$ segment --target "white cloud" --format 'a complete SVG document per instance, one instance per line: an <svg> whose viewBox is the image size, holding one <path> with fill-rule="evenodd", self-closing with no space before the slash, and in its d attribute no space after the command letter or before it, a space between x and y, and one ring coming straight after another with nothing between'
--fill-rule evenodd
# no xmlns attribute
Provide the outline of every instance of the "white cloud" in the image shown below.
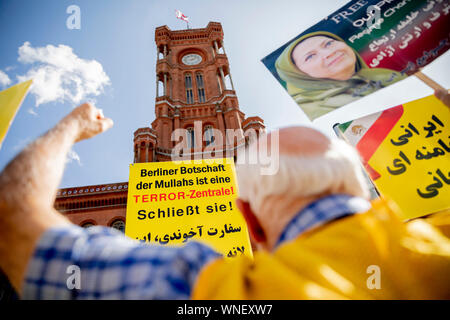
<svg viewBox="0 0 450 320"><path fill-rule="evenodd" d="M71 162L75 161L79 164L78 165L82 166L81 160L79 155L75 151L71 149L68 153L66 160L66 163L73 163Z"/></svg>
<svg viewBox="0 0 450 320"><path fill-rule="evenodd" d="M103 92L105 86L110 85L110 79L104 71L102 65L95 60L85 60L78 57L70 46L62 45L55 46L49 45L42 47L32 47L29 42L25 42L18 50L19 56L18 61L24 64L31 64L32 68L25 74L17 77L19 81L23 81L33 78L33 84L29 91L36 96L36 106L45 103L59 101L63 102L68 101L74 104L78 104L89 97L98 96Z"/></svg>
<svg viewBox="0 0 450 320"><path fill-rule="evenodd" d="M11 80L7 74L1 70L0 71L0 87L4 87L8 86L11 82Z"/></svg>
<svg viewBox="0 0 450 320"><path fill-rule="evenodd" d="M27 111L28 113L34 116L38 116L37 112L32 108L29 108Z"/></svg>

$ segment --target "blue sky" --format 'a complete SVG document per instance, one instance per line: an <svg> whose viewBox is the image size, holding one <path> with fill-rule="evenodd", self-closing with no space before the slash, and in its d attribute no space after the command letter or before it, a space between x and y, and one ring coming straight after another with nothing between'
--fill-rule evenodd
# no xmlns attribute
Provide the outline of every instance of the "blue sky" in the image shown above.
<svg viewBox="0 0 450 320"><path fill-rule="evenodd" d="M269 130L295 124L312 125L332 137L332 125L337 122L343 122L431 94L432 90L415 78L411 77L345 107L311 123L259 60L280 46L346 3L348 1L324 0L317 1L303 0L288 0L270 1L264 0L226 1L204 0L181 1L107 0L39 0L0 0L0 70L6 73L11 80L11 85L17 83L17 77L28 73L34 64L19 61L19 50L27 41L32 49L63 45L71 48L76 57L86 62L94 60L98 62L109 79L100 95L89 95L104 112L115 121L114 128L104 134L78 144L73 149L81 160L68 163L61 187L120 182L128 180L128 164L132 162L133 133L137 128L149 126L154 119L156 49L154 42L154 31L157 26L168 25L172 30L185 29L185 23L175 18L174 10L179 9L190 18L191 28L204 28L210 20L221 22L224 29L226 49L230 63L232 76L242 111L249 115L257 115L263 118ZM29 93L14 121L0 151L0 171L27 144L46 131L77 105L69 100L46 102L36 107L36 96ZM448 52L425 68L424 72L445 87L450 87L450 75L447 71L450 60ZM81 8L81 30L70 30L66 27L67 7L74 4Z"/></svg>

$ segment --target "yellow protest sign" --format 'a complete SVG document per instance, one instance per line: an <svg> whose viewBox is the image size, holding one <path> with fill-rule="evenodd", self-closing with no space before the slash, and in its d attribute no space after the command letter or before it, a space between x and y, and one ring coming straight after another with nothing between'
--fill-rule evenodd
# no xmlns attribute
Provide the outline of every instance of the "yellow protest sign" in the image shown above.
<svg viewBox="0 0 450 320"><path fill-rule="evenodd" d="M434 96L429 96L362 118L358 119L340 126L346 137L358 150L372 179L381 195L396 202L402 210L405 219L409 219L440 211L450 207L450 109Z"/></svg>
<svg viewBox="0 0 450 320"><path fill-rule="evenodd" d="M0 147L17 112L28 91L29 88L32 83L32 80L28 80L28 81L20 83L0 92Z"/></svg>
<svg viewBox="0 0 450 320"><path fill-rule="evenodd" d="M187 162L172 162L138 163L130 165L130 170L125 234L133 239L152 244L167 245L182 245L188 241L195 240L209 245L217 251L227 257L246 255L252 258L252 252L245 220L235 204L238 193L233 160L228 159L220 160L207 160Z"/></svg>

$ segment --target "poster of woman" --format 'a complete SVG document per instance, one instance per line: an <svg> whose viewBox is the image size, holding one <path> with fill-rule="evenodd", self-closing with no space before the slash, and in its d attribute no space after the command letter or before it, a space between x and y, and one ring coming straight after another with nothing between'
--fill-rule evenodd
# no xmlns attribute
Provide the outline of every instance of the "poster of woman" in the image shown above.
<svg viewBox="0 0 450 320"><path fill-rule="evenodd" d="M416 72L442 54L450 47L450 5L448 1L396 0L387 1L357 0L349 3L273 52L262 60L265 65L307 115L312 120L401 80Z"/></svg>

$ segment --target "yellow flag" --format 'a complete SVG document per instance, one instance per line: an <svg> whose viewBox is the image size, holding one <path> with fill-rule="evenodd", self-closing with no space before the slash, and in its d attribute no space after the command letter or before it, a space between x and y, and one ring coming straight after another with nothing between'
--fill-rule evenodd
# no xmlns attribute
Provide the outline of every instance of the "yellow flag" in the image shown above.
<svg viewBox="0 0 450 320"><path fill-rule="evenodd" d="M17 112L28 91L29 88L32 83L32 79L13 86L5 90L0 92L0 147Z"/></svg>

